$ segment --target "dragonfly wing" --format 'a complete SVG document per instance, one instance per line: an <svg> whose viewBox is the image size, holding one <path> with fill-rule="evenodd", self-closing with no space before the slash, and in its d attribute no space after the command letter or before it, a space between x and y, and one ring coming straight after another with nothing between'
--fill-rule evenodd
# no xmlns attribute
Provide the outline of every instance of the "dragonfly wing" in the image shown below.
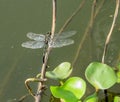
<svg viewBox="0 0 120 102"><path fill-rule="evenodd" d="M73 44L74 42L74 40L70 39L60 39L58 40L57 38L57 40L50 45L50 46L54 48L59 47L67 46Z"/></svg>
<svg viewBox="0 0 120 102"><path fill-rule="evenodd" d="M28 42L23 42L22 45L22 47L33 49L38 49L43 47L44 46L44 42L38 41L26 41Z"/></svg>
<svg viewBox="0 0 120 102"><path fill-rule="evenodd" d="M44 41L45 39L45 35L41 34L38 34L30 32L28 34L27 32L27 37L33 40L40 41Z"/></svg>
<svg viewBox="0 0 120 102"><path fill-rule="evenodd" d="M76 34L76 31L66 31L68 32L63 32L59 34L57 34L56 33L55 38L60 39L62 39L70 37Z"/></svg>

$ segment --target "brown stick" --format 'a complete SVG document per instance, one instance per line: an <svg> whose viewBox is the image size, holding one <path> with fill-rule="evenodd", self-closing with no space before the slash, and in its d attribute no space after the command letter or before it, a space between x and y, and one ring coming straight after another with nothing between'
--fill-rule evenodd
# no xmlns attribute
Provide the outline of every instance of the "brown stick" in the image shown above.
<svg viewBox="0 0 120 102"><path fill-rule="evenodd" d="M80 53L80 49L81 50L85 40L90 32L91 32L91 30L93 26L94 20L96 16L95 15L96 0L94 0L92 5L92 9L91 14L90 21L88 25L82 38L82 40L81 40L76 53L72 63L73 67L74 66L77 60Z"/></svg>
<svg viewBox="0 0 120 102"><path fill-rule="evenodd" d="M104 47L102 59L102 63L105 63L105 58L108 47L108 45L110 41L111 36L115 25L116 20L118 13L119 6L120 2L120 0L116 0L116 9L115 9L113 21L109 32L106 39ZM108 102L108 99L107 90L104 90L105 96L105 101Z"/></svg>
<svg viewBox="0 0 120 102"><path fill-rule="evenodd" d="M85 0L83 0L77 8L72 14L65 22L64 24L59 31L59 35L62 31L63 33L63 31L68 25L72 20L78 13L82 8L83 7L85 2L87 1Z"/></svg>
<svg viewBox="0 0 120 102"><path fill-rule="evenodd" d="M107 51L108 45L110 41L111 36L115 25L116 20L118 13L119 8L120 0L116 0L116 7L113 20L110 30L108 34L105 42L103 54L102 59L102 63L106 62L105 61L105 56Z"/></svg>
<svg viewBox="0 0 120 102"><path fill-rule="evenodd" d="M49 45L48 43L48 47L45 54L44 58L44 62L42 66L41 73L41 75L40 79L43 79L41 80L45 79L45 74L47 66L48 58L50 52L52 48L49 46L51 44L54 36L56 21L56 0L52 0L53 4L53 9L52 22L51 33L50 37L51 37L49 44L50 43ZM35 102L41 102L42 94L45 89L44 82L43 80L43 82L39 82L36 96L35 97Z"/></svg>

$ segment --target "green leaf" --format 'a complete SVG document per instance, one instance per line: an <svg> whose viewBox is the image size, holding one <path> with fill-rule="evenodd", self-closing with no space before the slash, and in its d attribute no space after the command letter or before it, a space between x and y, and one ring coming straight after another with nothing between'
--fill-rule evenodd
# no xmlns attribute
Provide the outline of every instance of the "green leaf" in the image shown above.
<svg viewBox="0 0 120 102"><path fill-rule="evenodd" d="M116 96L114 98L114 102L120 102L120 97Z"/></svg>
<svg viewBox="0 0 120 102"><path fill-rule="evenodd" d="M74 95L75 93L75 96L79 99L84 95L86 88L86 84L84 80L82 78L78 77L72 77L70 78L64 83L62 87L67 90L70 90Z"/></svg>
<svg viewBox="0 0 120 102"><path fill-rule="evenodd" d="M46 73L46 77L53 79L62 80L66 78L71 74L72 70L71 64L68 62L64 62L62 63L58 66L52 71L47 71Z"/></svg>
<svg viewBox="0 0 120 102"><path fill-rule="evenodd" d="M117 77L113 69L109 66L105 64L97 62L92 62L94 63L89 64L85 72L85 75L88 81L97 89L107 89L114 85L117 81Z"/></svg>
<svg viewBox="0 0 120 102"><path fill-rule="evenodd" d="M76 102L81 101L79 99L84 95L86 88L86 84L84 80L78 77L71 77L73 78L69 78L62 86L51 86L50 89L54 97L58 98L62 98L65 102Z"/></svg>
<svg viewBox="0 0 120 102"><path fill-rule="evenodd" d="M85 102L98 102L98 98L97 93L94 93L94 94L87 97L84 101Z"/></svg>
<svg viewBox="0 0 120 102"><path fill-rule="evenodd" d="M73 93L60 87L56 86L51 86L50 89L54 97L59 98L64 100L64 102L78 102L78 100Z"/></svg>
<svg viewBox="0 0 120 102"><path fill-rule="evenodd" d="M120 83L120 71L118 72L117 73L117 83Z"/></svg>
<svg viewBox="0 0 120 102"><path fill-rule="evenodd" d="M120 63L118 63L117 67L120 72Z"/></svg>

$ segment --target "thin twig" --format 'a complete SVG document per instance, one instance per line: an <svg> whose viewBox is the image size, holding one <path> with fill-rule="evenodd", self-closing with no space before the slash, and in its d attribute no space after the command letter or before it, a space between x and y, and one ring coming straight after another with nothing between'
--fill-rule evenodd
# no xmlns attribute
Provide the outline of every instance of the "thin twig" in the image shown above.
<svg viewBox="0 0 120 102"><path fill-rule="evenodd" d="M55 28L56 22L56 0L52 0L53 5L53 9L52 22L51 33L50 38L51 38L49 43L51 43L48 45L48 49L47 47L46 52L44 56L44 62L42 66L41 73L41 75L40 79L44 80L45 79L45 74L47 66L48 58L50 52L52 48L49 46L52 42L52 41L54 37ZM39 82L36 96L35 97L35 102L41 102L42 92L43 94L44 88L44 81L43 82Z"/></svg>
<svg viewBox="0 0 120 102"><path fill-rule="evenodd" d="M59 35L62 31L63 33L63 31L68 25L72 20L74 16L75 17L76 16L83 6L86 0L83 0L77 8L72 14L65 22L64 24L59 31Z"/></svg>
<svg viewBox="0 0 120 102"><path fill-rule="evenodd" d="M68 25L68 23L69 25L72 20L74 16L75 17L80 10L83 6L86 0L83 0L77 8L72 14L65 22L61 28L60 29L58 33L59 34L61 34L63 31ZM54 41L58 38L55 39L51 41ZM51 29L51 31L52 31L52 30Z"/></svg>
<svg viewBox="0 0 120 102"><path fill-rule="evenodd" d="M90 21L88 25L82 38L82 40L81 40L76 53L72 64L74 66L77 60L80 53L80 51L82 47L85 40L89 33L91 33L92 28L93 26L94 20L96 16L94 15L96 15L95 10L96 4L96 0L94 0L92 5L92 9L91 14Z"/></svg>
<svg viewBox="0 0 120 102"><path fill-rule="evenodd" d="M102 63L105 63L105 58L108 47L108 45L110 41L111 36L115 25L116 20L118 13L119 6L120 2L120 0L116 0L116 9L115 9L113 21L109 32L106 39L104 47L102 59ZM105 101L108 102L108 99L107 90L104 90L105 96Z"/></svg>
<svg viewBox="0 0 120 102"><path fill-rule="evenodd" d="M23 96L18 100L18 102L22 102L31 94L27 94Z"/></svg>
<svg viewBox="0 0 120 102"><path fill-rule="evenodd" d="M111 36L115 25L116 20L118 13L119 6L120 2L120 0L116 0L116 7L113 20L110 30L108 34L105 42L103 54L102 59L102 63L106 62L105 61L105 56L107 51L108 45L110 41Z"/></svg>
<svg viewBox="0 0 120 102"><path fill-rule="evenodd" d="M53 39L55 31L56 19L56 8L57 10L56 6L57 8L56 1L57 0L53 0L53 10L52 21L51 34L51 40L52 38L51 42Z"/></svg>

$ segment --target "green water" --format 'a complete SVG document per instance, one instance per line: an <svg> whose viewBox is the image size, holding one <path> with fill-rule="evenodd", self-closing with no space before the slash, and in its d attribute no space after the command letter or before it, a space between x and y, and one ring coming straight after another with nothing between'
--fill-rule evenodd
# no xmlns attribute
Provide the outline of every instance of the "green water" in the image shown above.
<svg viewBox="0 0 120 102"><path fill-rule="evenodd" d="M41 33L45 33L51 30L51 26L52 4L52 0L0 0L0 70L1 68L0 75L0 102L10 102L11 100L15 100L28 93L24 85L25 79L36 76L39 72L42 65L42 57L43 49L34 50L23 48L21 47L21 43L28 40L25 34L29 32ZM86 67L90 62L95 61L101 61L103 49L105 38L110 28L112 21L112 17L109 16L114 14L115 5L115 1L106 0L102 6L95 20L94 19L93 29L90 31L91 33L85 37L84 44L83 42L82 47L79 51L79 54L76 61L74 65L73 75L78 76L82 76L84 79L84 71ZM49 61L49 65L51 69L52 69L59 64L64 61L68 61L72 63L75 58L77 52L83 38L82 38L85 33L88 23L89 25L90 16L91 12L92 0L87 0L84 5L80 12L76 15L68 26L65 30L67 31L72 30L76 30L77 34L73 38L76 44L61 48L53 49L50 55ZM74 11L78 6L82 0L66 0L62 1L57 2L58 9L57 13L56 32L61 28L65 21ZM107 55L105 62L110 65L114 66L120 54L120 40L119 42L120 34L119 36L120 30L120 14L119 14L115 28L109 47ZM47 95L43 97L43 102L49 102L50 93L49 89L44 93ZM118 93L120 88L117 84L115 87L111 88L111 90ZM24 102L33 102L33 99L30 95ZM52 84L53 86L54 81L48 81L48 86ZM87 93L90 94L90 88ZM36 87L36 83L32 86Z"/></svg>

